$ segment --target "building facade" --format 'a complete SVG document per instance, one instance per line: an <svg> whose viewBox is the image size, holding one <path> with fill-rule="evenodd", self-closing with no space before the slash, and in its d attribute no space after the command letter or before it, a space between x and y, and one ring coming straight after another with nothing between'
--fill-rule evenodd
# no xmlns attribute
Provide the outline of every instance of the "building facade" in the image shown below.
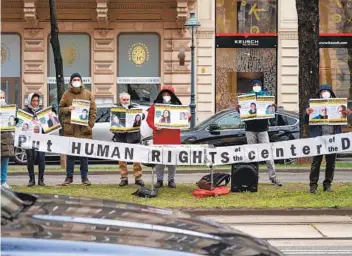
<svg viewBox="0 0 352 256"><path fill-rule="evenodd" d="M190 48L191 34L184 26L190 11L194 11L201 24L195 36L197 123L211 115L236 103L237 95L250 89L248 81L253 78L261 79L269 92L276 96L278 104L289 110L298 110L298 30L295 0L79 0L56 0L61 49L64 65L64 73L66 84L72 72L80 72L87 87L92 90L98 103L116 103L120 92L129 92L132 96L132 100L145 104L151 104L162 84L172 84L184 104L189 104L190 94ZM50 40L50 14L47 0L3 0L1 7L1 89L8 91L8 101L23 106L27 95L32 92L39 92L43 97L43 105L57 105L55 70ZM331 84L339 97L348 97L351 86L352 54L352 0L320 0L320 58L320 82ZM179 57L184 50L185 56L185 64L180 66Z"/></svg>
<svg viewBox="0 0 352 256"><path fill-rule="evenodd" d="M82 75L85 85L94 93L97 103L116 103L120 92L130 92L132 100L144 104L150 104L154 99L162 84L170 84L174 86L177 94L184 104L189 104L190 86L190 49L191 35L184 25L189 16L189 11L194 11L201 24L195 35L197 115L202 120L213 113L213 55L215 4L214 0L201 0L201 6L194 0L56 0L60 44L64 67L65 81L66 85L72 72L78 72ZM50 13L48 0L3 0L1 7L1 88L7 92L9 102L24 106L27 95L36 91L43 96L43 105L56 105L56 78L53 54L50 42ZM185 53L185 64L180 66L179 53Z"/></svg>

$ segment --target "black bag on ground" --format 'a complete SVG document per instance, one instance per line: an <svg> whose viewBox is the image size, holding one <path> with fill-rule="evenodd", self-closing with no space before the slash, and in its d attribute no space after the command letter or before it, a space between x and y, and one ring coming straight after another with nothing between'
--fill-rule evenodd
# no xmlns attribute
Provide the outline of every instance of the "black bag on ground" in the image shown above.
<svg viewBox="0 0 352 256"><path fill-rule="evenodd" d="M153 198L157 196L157 190L152 190L145 187L140 187L138 190L131 194L139 197L148 198Z"/></svg>
<svg viewBox="0 0 352 256"><path fill-rule="evenodd" d="M224 182L225 182L224 186L226 186L230 181L231 177L229 174L223 173L214 173L213 176L213 188L219 187ZM211 174L209 174L202 177L201 180L196 183L200 189L209 190L210 192L211 188Z"/></svg>
<svg viewBox="0 0 352 256"><path fill-rule="evenodd" d="M239 164L234 164L232 165L231 176L231 191L234 192L242 192L246 191L253 192L257 192L258 190L259 168L258 163L241 163Z"/></svg>

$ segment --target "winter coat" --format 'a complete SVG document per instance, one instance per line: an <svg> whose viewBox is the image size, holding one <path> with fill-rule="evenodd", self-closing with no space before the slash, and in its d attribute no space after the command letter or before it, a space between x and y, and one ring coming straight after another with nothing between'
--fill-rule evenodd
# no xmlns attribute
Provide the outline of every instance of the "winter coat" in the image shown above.
<svg viewBox="0 0 352 256"><path fill-rule="evenodd" d="M9 131L2 131L1 134L1 156L4 157L9 157L14 155L14 133Z"/></svg>
<svg viewBox="0 0 352 256"><path fill-rule="evenodd" d="M70 83L67 90L64 93L60 101L59 106L59 115L62 115L63 119L64 127L64 135L68 137L85 138L92 139L92 128L94 127L96 119L96 114L97 110L96 105L93 94L89 90L85 89L84 85L77 88L73 87L71 83ZM71 112L68 110L70 106L72 106L73 99L86 100L90 101L90 105L88 126L84 126L75 124L71 124Z"/></svg>
<svg viewBox="0 0 352 256"><path fill-rule="evenodd" d="M261 119L257 120L253 120L245 121L245 130L251 132L261 132L268 131L269 126L269 122L268 119ZM253 91L246 93L247 94L256 94L256 96L271 96L262 86L262 90L261 91L257 93Z"/></svg>
<svg viewBox="0 0 352 256"><path fill-rule="evenodd" d="M310 133L310 137L312 138L316 137L324 135L323 134L323 130L321 125L310 125L309 127ZM336 98L336 96L332 89L329 85L325 84L321 86L317 93L313 98L320 98L320 93L322 90L326 90L330 91L331 95L331 98ZM334 134L337 134L342 133L342 129L340 125L333 126L334 128ZM304 116L304 120L306 124L309 124L309 114L308 116L305 112Z"/></svg>
<svg viewBox="0 0 352 256"><path fill-rule="evenodd" d="M136 131L130 132L115 132L114 134L113 141L116 142L124 143L139 144L141 139L140 129ZM134 107L132 104L128 106L129 109L134 108ZM115 104L118 106L123 106L120 104Z"/></svg>
<svg viewBox="0 0 352 256"><path fill-rule="evenodd" d="M163 144L181 144L181 133L180 129L163 129L157 130L154 124L155 110L155 104L153 104L149 109L148 111L147 122L149 126L153 129L153 143L154 145ZM162 95L164 92L168 92L170 94L171 98L171 104L178 105L182 105L181 101L176 96L173 91L166 89L162 90L161 90L156 99L153 103L163 104L163 99Z"/></svg>
<svg viewBox="0 0 352 256"><path fill-rule="evenodd" d="M37 97L40 99L40 95L36 93L32 93L30 94L29 94L27 98L28 102L27 107L26 107L22 110L32 115L34 116L32 117L36 117L37 113L43 109L39 107L38 108L34 110L32 106L31 105L32 98L36 96ZM40 133L44 133L42 128L41 130L40 128Z"/></svg>

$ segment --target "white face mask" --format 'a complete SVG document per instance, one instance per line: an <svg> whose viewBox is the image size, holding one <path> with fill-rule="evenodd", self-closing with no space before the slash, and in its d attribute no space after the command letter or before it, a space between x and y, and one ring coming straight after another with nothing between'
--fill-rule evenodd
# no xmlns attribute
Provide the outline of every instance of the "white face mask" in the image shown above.
<svg viewBox="0 0 352 256"><path fill-rule="evenodd" d="M5 99L0 99L0 105L6 105L6 103Z"/></svg>
<svg viewBox="0 0 352 256"><path fill-rule="evenodd" d="M259 86L254 86L253 89L253 91L257 93L261 91L261 87Z"/></svg>
<svg viewBox="0 0 352 256"><path fill-rule="evenodd" d="M171 96L163 96L164 103L165 102L170 102L171 98Z"/></svg>
<svg viewBox="0 0 352 256"><path fill-rule="evenodd" d="M129 105L130 104L123 104L122 106L126 109L128 109Z"/></svg>
<svg viewBox="0 0 352 256"><path fill-rule="evenodd" d="M331 93L327 91L325 92L323 92L321 96L323 99L327 99L331 97Z"/></svg>
<svg viewBox="0 0 352 256"><path fill-rule="evenodd" d="M81 86L81 82L79 81L73 81L72 84L73 87L77 88Z"/></svg>

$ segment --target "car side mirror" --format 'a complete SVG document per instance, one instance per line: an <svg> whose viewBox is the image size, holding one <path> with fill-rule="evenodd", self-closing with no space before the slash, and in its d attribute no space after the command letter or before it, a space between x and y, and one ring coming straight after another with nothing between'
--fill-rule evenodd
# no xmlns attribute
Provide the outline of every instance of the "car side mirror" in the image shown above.
<svg viewBox="0 0 352 256"><path fill-rule="evenodd" d="M220 126L216 123L214 123L209 126L209 131L211 132L215 131L220 130Z"/></svg>

